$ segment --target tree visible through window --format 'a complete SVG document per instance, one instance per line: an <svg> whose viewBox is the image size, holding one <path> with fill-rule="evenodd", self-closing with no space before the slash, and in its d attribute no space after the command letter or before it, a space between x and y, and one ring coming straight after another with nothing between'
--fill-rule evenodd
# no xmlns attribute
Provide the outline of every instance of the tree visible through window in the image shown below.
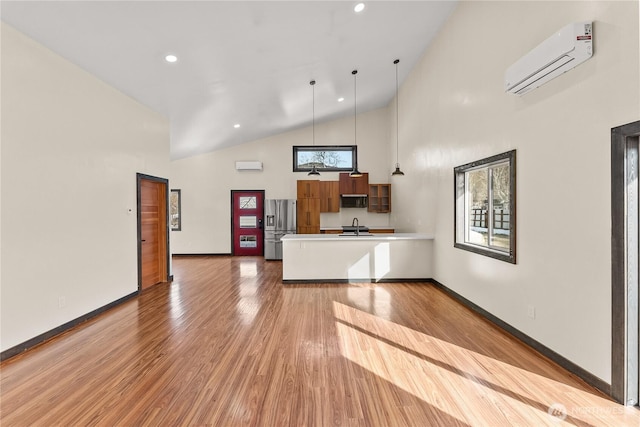
<svg viewBox="0 0 640 427"><path fill-rule="evenodd" d="M515 150L454 168L456 193L455 196L455 247L486 255L509 262L515 263Z"/></svg>
<svg viewBox="0 0 640 427"><path fill-rule="evenodd" d="M311 171L312 167L315 167L317 171L352 171L355 167L357 163L357 146L293 146L293 172L306 172Z"/></svg>

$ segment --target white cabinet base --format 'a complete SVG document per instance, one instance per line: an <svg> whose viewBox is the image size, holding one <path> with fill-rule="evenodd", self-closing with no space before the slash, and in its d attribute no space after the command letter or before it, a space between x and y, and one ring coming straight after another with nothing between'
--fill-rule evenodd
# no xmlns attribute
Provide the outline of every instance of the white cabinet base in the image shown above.
<svg viewBox="0 0 640 427"><path fill-rule="evenodd" d="M433 238L424 234L410 233L397 233L352 237L322 234L304 235L287 235L282 238L283 248L283 283L322 282L365 282L416 280L432 279Z"/></svg>

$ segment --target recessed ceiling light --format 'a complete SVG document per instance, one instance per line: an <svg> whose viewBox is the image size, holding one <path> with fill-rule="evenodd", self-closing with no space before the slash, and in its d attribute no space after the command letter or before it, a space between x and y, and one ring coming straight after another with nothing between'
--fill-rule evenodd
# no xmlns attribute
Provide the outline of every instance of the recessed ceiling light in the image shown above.
<svg viewBox="0 0 640 427"><path fill-rule="evenodd" d="M240 124L234 124L234 126L233 127L237 129L238 128L240 128Z"/></svg>
<svg viewBox="0 0 640 427"><path fill-rule="evenodd" d="M363 11L365 7L365 4L363 3L359 3L354 7L354 11L358 13L359 12Z"/></svg>
<svg viewBox="0 0 640 427"><path fill-rule="evenodd" d="M165 56L165 61L170 62L168 63L173 63L177 62L178 59L177 56L176 56L172 54L169 54Z"/></svg>
<svg viewBox="0 0 640 427"><path fill-rule="evenodd" d="M337 101L339 102L343 102L344 101L344 97L339 97Z"/></svg>

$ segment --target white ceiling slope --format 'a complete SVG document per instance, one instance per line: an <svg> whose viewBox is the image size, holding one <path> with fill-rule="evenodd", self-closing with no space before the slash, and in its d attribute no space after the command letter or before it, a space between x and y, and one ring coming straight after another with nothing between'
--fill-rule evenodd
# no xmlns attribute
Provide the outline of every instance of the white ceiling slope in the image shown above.
<svg viewBox="0 0 640 427"><path fill-rule="evenodd" d="M354 81L351 71L357 68L357 112L363 112L386 106L395 95L395 67L392 60L400 58L399 77L402 82L455 7L455 1L367 1L364 12L354 13L354 1L1 1L2 20L128 95L169 118L171 126L171 159L179 159L258 139L312 124L312 91L309 80L316 79L315 104L316 123L353 114ZM163 61L168 52L180 58L173 65ZM330 143L351 144L351 139ZM312 141L299 141L303 145Z"/></svg>

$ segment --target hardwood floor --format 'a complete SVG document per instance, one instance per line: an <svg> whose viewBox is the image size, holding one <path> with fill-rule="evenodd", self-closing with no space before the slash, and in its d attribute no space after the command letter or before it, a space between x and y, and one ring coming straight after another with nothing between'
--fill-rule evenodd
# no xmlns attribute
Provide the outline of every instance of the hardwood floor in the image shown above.
<svg viewBox="0 0 640 427"><path fill-rule="evenodd" d="M192 257L173 259L174 283L158 285L120 306L32 350L2 363L0 421L1 426L139 426L207 426L559 426L640 426L640 410L619 405L456 302L434 285L425 283L281 285L281 264L252 257Z"/></svg>

